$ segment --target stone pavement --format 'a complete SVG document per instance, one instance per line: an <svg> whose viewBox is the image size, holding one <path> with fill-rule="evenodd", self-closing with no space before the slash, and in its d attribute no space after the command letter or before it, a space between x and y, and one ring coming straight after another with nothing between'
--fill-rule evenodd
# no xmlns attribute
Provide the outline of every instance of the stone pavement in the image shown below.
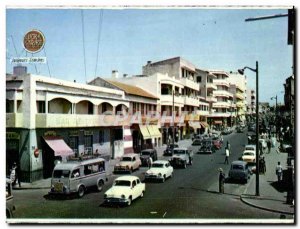
<svg viewBox="0 0 300 229"><path fill-rule="evenodd" d="M294 206L286 203L286 199L287 193L285 189L282 185L277 182L276 169L276 164L280 161L284 171L287 169L287 153L277 153L275 146L272 150L270 154L265 153L264 155L266 163L266 173L260 175L259 180L259 188L260 196L255 196L256 184L255 173L247 188L241 197L241 200L245 203L254 207L274 212L285 214L294 214Z"/></svg>

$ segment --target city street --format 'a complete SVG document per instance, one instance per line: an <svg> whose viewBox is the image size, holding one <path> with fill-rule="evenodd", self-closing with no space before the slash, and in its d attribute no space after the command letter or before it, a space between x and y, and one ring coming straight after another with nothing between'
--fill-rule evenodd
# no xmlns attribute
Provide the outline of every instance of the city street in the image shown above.
<svg viewBox="0 0 300 229"><path fill-rule="evenodd" d="M241 218L246 219L279 219L280 214L262 210L249 206L241 202L240 197L248 187L248 184L225 183L225 194L218 194L218 169L222 167L227 177L230 165L225 165L224 145L230 140L232 152L229 158L229 162L236 160L240 157L247 139L246 131L243 133L233 133L224 137L223 148L210 155L200 154L194 154L194 158L193 165L186 168L188 169L175 169L173 177L169 179L164 183L146 183L146 192L143 198L135 200L130 207L104 206L103 203L104 199L103 196L105 191L110 188L113 180L120 175L112 175L109 181L105 186L102 192L91 191L80 199L76 197L49 199L47 194L49 190L44 189L18 190L13 190L16 208L15 218L81 218L108 219L112 218L119 219L128 219L133 218L146 219L176 219L237 219ZM147 168L143 167L132 174L139 176L143 181L145 172ZM178 144L182 147L188 147L193 142L190 140L186 140ZM158 153L160 158L164 158L160 149ZM255 179L253 174L250 179Z"/></svg>

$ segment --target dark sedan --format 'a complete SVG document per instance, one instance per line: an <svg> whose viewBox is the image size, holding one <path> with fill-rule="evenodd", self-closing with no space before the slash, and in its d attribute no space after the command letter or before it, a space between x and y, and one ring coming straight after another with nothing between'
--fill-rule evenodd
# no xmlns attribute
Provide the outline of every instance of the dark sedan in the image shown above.
<svg viewBox="0 0 300 229"><path fill-rule="evenodd" d="M172 156L173 150L174 148L178 148L179 147L178 144L173 144L175 145L171 144L167 146L167 147L164 151L163 155L166 156Z"/></svg>

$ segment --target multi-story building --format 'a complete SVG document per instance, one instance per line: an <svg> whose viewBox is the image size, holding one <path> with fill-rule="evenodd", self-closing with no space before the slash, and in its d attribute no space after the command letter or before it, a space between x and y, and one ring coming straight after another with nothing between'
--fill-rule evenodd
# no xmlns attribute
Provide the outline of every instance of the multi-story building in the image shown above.
<svg viewBox="0 0 300 229"><path fill-rule="evenodd" d="M227 72L219 70L212 70L209 72L217 77L213 80L214 85L218 88L213 92L213 94L217 101L213 103L212 107L212 111L210 115L208 117L208 121L210 125L214 125L216 128L220 128L223 126L231 126L231 121L233 116L235 116L234 112L232 112L235 107L235 105L233 102L233 96L231 92L230 94L229 87L229 83L228 79L229 75Z"/></svg>
<svg viewBox="0 0 300 229"><path fill-rule="evenodd" d="M228 80L229 80L230 86L229 90L233 95L233 101L236 106L235 112L236 114L236 123L240 122L244 122L246 118L245 117L247 109L246 106L247 106L246 97L247 80L245 75L242 75L236 72L230 72Z"/></svg>
<svg viewBox="0 0 300 229"><path fill-rule="evenodd" d="M255 90L248 88L247 89L247 114L249 117L253 117L251 116L255 115L256 111L256 95Z"/></svg>
<svg viewBox="0 0 300 229"><path fill-rule="evenodd" d="M118 71L113 71L112 79L108 80L99 77L91 81L89 84L122 90L125 92L125 97L129 102L129 106L128 113L124 112L123 119L128 120L129 126L124 127L128 133L126 137L126 142L124 142L124 153L128 153L132 152L139 153L142 149L155 147L161 145L161 134L159 130L160 126L159 120L155 117L155 113L157 110L157 104L158 98L148 92L144 90L139 87L123 83L116 81L118 77Z"/></svg>
<svg viewBox="0 0 300 229"><path fill-rule="evenodd" d="M64 160L67 156L74 155L92 154L96 153L113 157L121 156L124 152L124 146L123 142L124 136L123 126L129 125L124 122L116 122L115 117L116 112L123 109L128 110L129 106L129 102L125 99L125 94L122 90L83 84L36 75L30 74L17 75L7 74L6 79L6 148L7 174L14 162L20 164L21 176L22 181L32 181L51 176L55 161L60 160Z"/></svg>
<svg viewBox="0 0 300 229"><path fill-rule="evenodd" d="M289 77L288 77L284 85L284 99L285 109L288 115L287 117L289 120L289 125L291 126L292 134L294 134L295 122L295 84L294 75L293 75Z"/></svg>
<svg viewBox="0 0 300 229"><path fill-rule="evenodd" d="M164 117L161 127L163 143L167 143L169 139L173 136L172 114L173 104L174 103L175 118L174 120L175 130L174 134L176 138L182 138L190 133L190 126L193 130L201 128L200 122L196 126L194 121L199 122L199 118L196 113L198 110L200 102L198 97L199 89L199 85L196 81L196 69L194 65L185 60L180 57L176 57L171 59L160 61L153 63L149 61L147 63L143 68L143 74L130 77L120 77L116 79L116 81L137 86L159 98L157 111ZM185 114L185 121L184 125L179 126L181 115ZM193 126L188 125L193 120Z"/></svg>

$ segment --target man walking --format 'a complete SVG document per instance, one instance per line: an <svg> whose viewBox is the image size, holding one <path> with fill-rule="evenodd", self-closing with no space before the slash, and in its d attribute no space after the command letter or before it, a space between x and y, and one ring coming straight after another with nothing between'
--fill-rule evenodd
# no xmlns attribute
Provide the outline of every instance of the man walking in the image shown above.
<svg viewBox="0 0 300 229"><path fill-rule="evenodd" d="M267 144L268 149L268 153L272 152L271 151L271 148L272 144L271 143L271 139L268 139Z"/></svg>
<svg viewBox="0 0 300 229"><path fill-rule="evenodd" d="M219 168L219 193L222 193L223 195L224 191L225 176L225 174L223 173L223 169L221 168Z"/></svg>
<svg viewBox="0 0 300 229"><path fill-rule="evenodd" d="M282 179L282 176L283 170L281 165L279 161L278 164L276 167L276 173L278 180L279 183Z"/></svg>
<svg viewBox="0 0 300 229"><path fill-rule="evenodd" d="M224 164L229 164L228 160L229 158L229 150L226 146L225 151L225 159Z"/></svg>

